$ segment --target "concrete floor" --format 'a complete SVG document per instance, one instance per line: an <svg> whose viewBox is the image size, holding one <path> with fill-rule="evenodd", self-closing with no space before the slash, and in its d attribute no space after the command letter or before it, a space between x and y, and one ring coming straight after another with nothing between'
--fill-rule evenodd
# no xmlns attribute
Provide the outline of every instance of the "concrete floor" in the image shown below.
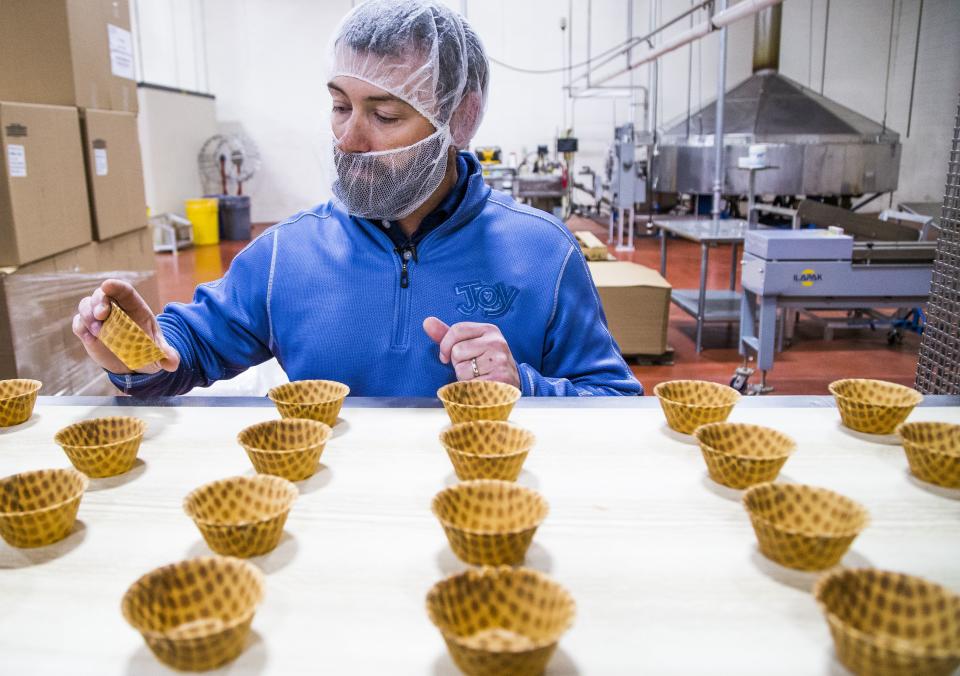
<svg viewBox="0 0 960 676"><path fill-rule="evenodd" d="M863 377L883 379L907 385L913 384L920 339L916 334L906 334L901 345L888 347L885 329L837 331L834 341L824 341L822 328L812 321L806 320L798 323L793 344L777 357L769 379L777 394L826 394L829 381L844 377ZM736 349L737 325L707 324L704 331L704 351L697 355L694 344L695 323L692 317L672 306L667 343L674 348L674 364L668 366L632 365L633 370L650 395L655 384L665 380L691 378L728 382L741 361ZM224 242L218 245L190 249L175 257L168 254L156 255L161 302L189 301L197 284L219 278L246 242ZM666 278L676 288L696 288L699 277L699 246L683 240L670 240ZM728 285L731 259L729 246L719 246L710 256L708 288L724 288ZM659 242L654 238L638 238L635 253L616 254L619 258L659 269ZM605 227L589 220L574 217L568 225L572 230L589 229L605 237ZM254 226L254 234L261 232L267 225Z"/></svg>

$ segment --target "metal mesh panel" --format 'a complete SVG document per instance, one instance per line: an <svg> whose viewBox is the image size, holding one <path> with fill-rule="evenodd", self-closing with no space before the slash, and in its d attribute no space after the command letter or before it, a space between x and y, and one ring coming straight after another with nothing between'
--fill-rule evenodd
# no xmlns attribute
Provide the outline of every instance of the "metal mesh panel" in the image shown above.
<svg viewBox="0 0 960 676"><path fill-rule="evenodd" d="M937 257L933 273L926 323L920 349L916 377L916 388L925 394L960 394L960 106L958 106L954 134L950 153L937 249Z"/></svg>

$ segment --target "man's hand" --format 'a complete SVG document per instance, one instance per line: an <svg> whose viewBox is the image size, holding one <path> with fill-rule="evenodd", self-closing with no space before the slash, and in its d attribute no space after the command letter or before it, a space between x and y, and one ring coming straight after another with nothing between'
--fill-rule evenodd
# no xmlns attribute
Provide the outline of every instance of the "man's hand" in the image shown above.
<svg viewBox="0 0 960 676"><path fill-rule="evenodd" d="M507 342L498 327L492 324L462 322L449 326L435 317L428 317L423 323L424 330L431 339L439 345L441 363L452 363L458 381L475 380L486 380L506 383L520 388L520 381L518 369Z"/></svg>
<svg viewBox="0 0 960 676"><path fill-rule="evenodd" d="M114 300L161 348L166 355L164 359L137 372L146 374L155 373L161 370L176 371L180 362L180 356L165 340L154 315L145 301L129 283L112 279L107 280L89 296L83 298L78 305L78 313L74 316L72 327L74 333L81 341L91 359L104 369L116 374L127 374L131 372L98 338L103 323L107 318L111 310L110 300Z"/></svg>

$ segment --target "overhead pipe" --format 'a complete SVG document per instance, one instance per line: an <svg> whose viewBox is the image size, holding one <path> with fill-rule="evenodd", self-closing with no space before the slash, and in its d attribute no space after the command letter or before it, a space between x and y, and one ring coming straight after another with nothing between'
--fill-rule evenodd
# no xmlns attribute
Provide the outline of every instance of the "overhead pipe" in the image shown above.
<svg viewBox="0 0 960 676"><path fill-rule="evenodd" d="M686 10L672 19L658 27L654 28L644 35L636 37L624 43L622 47L613 53L600 59L594 64L590 65L586 71L572 79L573 83L587 78L587 74L617 59L643 43L652 44L653 37L691 14L712 4L714 0L704 0Z"/></svg>
<svg viewBox="0 0 960 676"><path fill-rule="evenodd" d="M726 78L727 50L727 27L723 26L720 30L717 89L714 142L714 174L713 195L711 213L714 222L718 221L721 213L721 203L725 173L723 164L724 142L724 117ZM726 0L718 0L721 13L726 6ZM698 345L700 327L698 324ZM698 316L704 316L701 311Z"/></svg>
<svg viewBox="0 0 960 676"><path fill-rule="evenodd" d="M675 36L643 55L629 67L592 81L593 86L599 85L626 73L630 70L645 64L700 38L705 36L714 30L722 29L738 20L757 13L769 7L780 4L783 0L744 0L728 9L722 9L714 14L710 20L701 23ZM689 15L690 10L679 16L648 34L643 41L654 35L684 16ZM575 81L585 76L581 75Z"/></svg>
<svg viewBox="0 0 960 676"><path fill-rule="evenodd" d="M735 5L729 8L718 11L713 15L712 20L713 25L718 29L729 25L743 18L755 14L764 9L780 4L783 0L742 0Z"/></svg>
<svg viewBox="0 0 960 676"><path fill-rule="evenodd" d="M656 144L657 131L656 127L658 106L658 93L659 85L658 81L659 73L659 64L654 62L648 70L647 92L648 98L647 121L647 130L651 135L651 140ZM652 29L657 20L657 0L649 0L649 11L648 26ZM632 68L634 64L627 64ZM651 41L651 49L654 43Z"/></svg>
<svg viewBox="0 0 960 676"><path fill-rule="evenodd" d="M660 57L700 38L710 33L713 29L709 21L705 21L671 38L645 54L638 60L633 62L630 67L615 72L593 82L593 87L602 84L629 72L639 66L656 60Z"/></svg>

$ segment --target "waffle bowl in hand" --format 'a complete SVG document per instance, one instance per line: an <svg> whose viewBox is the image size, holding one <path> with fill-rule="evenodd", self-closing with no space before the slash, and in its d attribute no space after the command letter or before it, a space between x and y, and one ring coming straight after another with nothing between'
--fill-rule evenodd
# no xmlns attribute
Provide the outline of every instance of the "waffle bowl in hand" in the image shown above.
<svg viewBox="0 0 960 676"><path fill-rule="evenodd" d="M56 443L61 446L74 467L88 476L95 478L109 477L125 473L133 467L147 424L139 418L124 416L113 416L82 421L61 429L55 436Z"/></svg>
<svg viewBox="0 0 960 676"><path fill-rule="evenodd" d="M29 379L13 379L9 380L0 380L0 427L8 427L20 424L27 421L31 417L36 401L38 393L42 386L40 381Z"/></svg>
<svg viewBox="0 0 960 676"><path fill-rule="evenodd" d="M480 420L507 420L514 406L521 396L520 390L511 385L493 381L472 380L450 383L437 390L437 396L441 401L452 423L459 423Z"/></svg>
<svg viewBox="0 0 960 676"><path fill-rule="evenodd" d="M921 480L948 488L960 488L960 425L941 422L909 422L898 425L896 431L901 440L912 473Z"/></svg>
<svg viewBox="0 0 960 676"><path fill-rule="evenodd" d="M773 481L797 446L789 436L770 428L745 423L717 422L700 426L695 431L710 477L719 484L736 489L743 489L755 484Z"/></svg>
<svg viewBox="0 0 960 676"><path fill-rule="evenodd" d="M531 569L502 566L467 570L438 582L427 594L427 610L430 620L441 632L453 661L467 676L536 676L543 673L561 637L573 623L576 610L574 601L568 591L545 575Z"/></svg>
<svg viewBox="0 0 960 676"><path fill-rule="evenodd" d="M836 565L846 553L853 541L866 526L869 518L866 509L859 503L827 489L798 484L764 483L752 487L744 493L742 500L751 520L757 538L760 551L768 558L786 567L807 571L822 570Z"/></svg>
<svg viewBox="0 0 960 676"><path fill-rule="evenodd" d="M313 420L324 423L330 427L334 426L346 397L351 389L345 384L328 380L302 380L283 384L269 390L268 396L273 402L283 418L300 418Z"/></svg>
<svg viewBox="0 0 960 676"><path fill-rule="evenodd" d="M304 418L284 418L251 425L238 434L238 443L243 447L257 472L279 476L292 481L299 481L310 477L317 471L319 460L332 431L330 427L324 423Z"/></svg>
<svg viewBox="0 0 960 676"><path fill-rule="evenodd" d="M441 523L453 551L462 560L473 565L516 565L521 563L538 527L547 516L548 504L538 492L512 482L496 480L477 480L463 482L443 490L434 497L431 510Z"/></svg>
<svg viewBox="0 0 960 676"><path fill-rule="evenodd" d="M654 393L658 398L669 427L678 432L691 435L697 427L709 423L726 421L740 397L740 393L728 386L707 381L691 380L675 380L658 383L654 389Z"/></svg>
<svg viewBox="0 0 960 676"><path fill-rule="evenodd" d="M115 302L111 301L111 310L109 315L102 325L98 337L99 341L111 351L130 371L136 371L163 359L167 356L155 341Z"/></svg>
<svg viewBox="0 0 960 676"><path fill-rule="evenodd" d="M878 380L862 379L842 379L830 383L829 391L834 395L843 425L853 430L870 434L883 435L893 433L896 427L907 419L914 407L922 401L923 397L918 391L902 385Z"/></svg>
<svg viewBox="0 0 960 676"><path fill-rule="evenodd" d="M889 676L949 676L960 664L960 596L944 587L921 578L898 573L871 569L840 569L821 576L814 588L814 595L826 617L839 661L853 673Z"/></svg>
<svg viewBox="0 0 960 676"><path fill-rule="evenodd" d="M49 545L62 539L69 534L75 521L80 502L89 482L86 476L72 468L29 471L0 479L0 536L13 547L31 548Z"/></svg>
<svg viewBox="0 0 960 676"><path fill-rule="evenodd" d="M218 554L244 558L266 554L274 549L280 540L289 511L299 494L295 485L283 478L266 474L261 474L253 477L238 476L212 482L199 487L186 496L183 503L184 511L196 524L208 546Z"/></svg>
<svg viewBox="0 0 960 676"><path fill-rule="evenodd" d="M458 478L463 481L477 479L495 479L515 481L520 473L529 451L535 442L535 437L532 432L506 421L488 421L484 420L461 423L449 426L441 432L440 441L447 452Z"/></svg>
<svg viewBox="0 0 960 676"><path fill-rule="evenodd" d="M243 650L256 608L262 599L264 591L264 575L253 565L236 558L214 556L195 558L155 569L134 582L124 595L121 605L123 615L129 624L139 631L150 649L161 662L176 669L186 671L204 671L218 667L236 658Z"/></svg>

